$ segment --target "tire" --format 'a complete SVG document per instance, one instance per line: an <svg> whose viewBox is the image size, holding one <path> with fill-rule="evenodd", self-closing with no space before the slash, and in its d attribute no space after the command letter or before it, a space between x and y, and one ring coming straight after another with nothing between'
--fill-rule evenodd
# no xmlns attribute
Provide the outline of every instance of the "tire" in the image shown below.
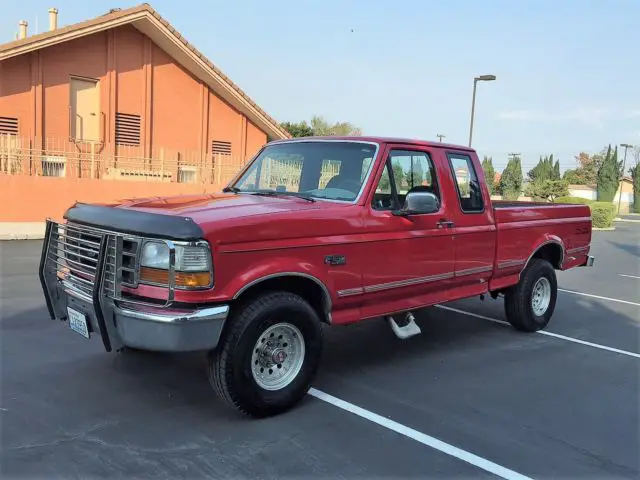
<svg viewBox="0 0 640 480"><path fill-rule="evenodd" d="M517 330L525 332L533 332L546 328L554 312L557 298L557 281L554 267L546 260L538 258L533 258L522 273L519 283L505 292L505 311L508 322Z"/></svg>
<svg viewBox="0 0 640 480"><path fill-rule="evenodd" d="M288 292L269 292L253 299L249 303L239 306L239 310L231 317L217 348L209 352L207 362L209 380L216 394L226 403L248 416L260 418L276 415L291 409L306 395L319 368L323 345L322 325L316 312L303 298Z"/></svg>

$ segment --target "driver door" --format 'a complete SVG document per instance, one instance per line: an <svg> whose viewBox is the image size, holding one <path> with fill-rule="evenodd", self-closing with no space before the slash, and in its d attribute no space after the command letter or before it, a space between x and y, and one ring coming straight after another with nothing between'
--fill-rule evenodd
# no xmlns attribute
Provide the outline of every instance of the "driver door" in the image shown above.
<svg viewBox="0 0 640 480"><path fill-rule="evenodd" d="M447 292L453 277L455 255L454 250L453 229L447 226L444 202L436 169L431 152L425 148L397 145L389 148L384 168L377 180L377 186L366 216L363 249L363 295L362 313L364 317L380 316L393 311L407 310L429 304L446 301ZM406 194L411 191L425 191L433 193L441 201L438 212L405 217L397 216L391 213L403 205Z"/></svg>

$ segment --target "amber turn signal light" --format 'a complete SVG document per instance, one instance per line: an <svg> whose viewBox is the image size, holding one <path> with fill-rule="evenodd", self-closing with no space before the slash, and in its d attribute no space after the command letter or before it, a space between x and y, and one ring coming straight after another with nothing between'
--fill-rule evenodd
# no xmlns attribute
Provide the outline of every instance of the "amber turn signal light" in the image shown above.
<svg viewBox="0 0 640 480"><path fill-rule="evenodd" d="M175 287L194 288L200 288L209 287L211 283L211 276L210 272L179 272L175 271ZM168 283L168 270L152 268L150 267L141 267L140 272L140 282L166 286Z"/></svg>

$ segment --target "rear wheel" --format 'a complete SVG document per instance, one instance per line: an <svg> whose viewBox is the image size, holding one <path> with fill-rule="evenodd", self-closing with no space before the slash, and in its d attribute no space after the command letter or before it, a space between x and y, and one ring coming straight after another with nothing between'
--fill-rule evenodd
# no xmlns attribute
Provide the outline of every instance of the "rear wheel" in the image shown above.
<svg viewBox="0 0 640 480"><path fill-rule="evenodd" d="M255 417L264 417L281 413L295 406L306 394L318 370L322 349L322 327L316 311L302 298L289 292L272 292L263 295L240 307L237 313L232 316L218 347L208 354L208 370L210 382L219 397L245 414Z"/></svg>
<svg viewBox="0 0 640 480"><path fill-rule="evenodd" d="M552 265L546 260L538 258L533 258L522 273L519 283L505 292L505 313L510 324L519 331L534 332L546 327L550 320L555 308L557 293L557 283L555 271Z"/></svg>

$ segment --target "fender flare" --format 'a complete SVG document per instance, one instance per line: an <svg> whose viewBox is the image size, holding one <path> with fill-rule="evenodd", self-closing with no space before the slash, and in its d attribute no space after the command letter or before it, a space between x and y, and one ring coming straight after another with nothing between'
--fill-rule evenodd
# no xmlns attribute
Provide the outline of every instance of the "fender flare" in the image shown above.
<svg viewBox="0 0 640 480"><path fill-rule="evenodd" d="M561 254L558 269L562 270L562 265L564 264L565 254L565 249L563 241L559 237L553 236L554 237L549 237L535 247L530 255L527 259L519 275L526 269L530 262L533 257L543 248L548 245L554 244L560 247Z"/></svg>
<svg viewBox="0 0 640 480"><path fill-rule="evenodd" d="M328 287L319 279L311 274L292 271L288 271L284 272L281 272L269 274L255 279L242 286L233 296L233 300L237 300L241 295L251 288L269 280L284 277L301 277L313 281L316 285L320 287L323 293L323 299L322 303L326 322L331 324L331 315L333 306L331 296Z"/></svg>

